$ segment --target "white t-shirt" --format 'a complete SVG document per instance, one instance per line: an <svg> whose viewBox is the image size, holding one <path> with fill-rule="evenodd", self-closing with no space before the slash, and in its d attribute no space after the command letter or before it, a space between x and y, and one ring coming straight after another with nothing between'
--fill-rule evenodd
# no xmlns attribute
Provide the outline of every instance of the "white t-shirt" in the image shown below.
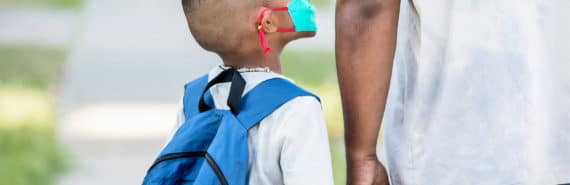
<svg viewBox="0 0 570 185"><path fill-rule="evenodd" d="M249 148L249 185L333 185L332 166L326 125L320 103L316 98L308 97L298 97L286 103L249 130L248 142ZM246 72L241 74L246 82L244 95L261 82L273 78L281 78L293 81L279 74L268 72ZM230 109L226 104L230 86L230 82L215 85L210 89L216 109ZM209 72L209 79L213 79L223 70L217 66ZM184 112L180 105L177 128L184 123Z"/></svg>
<svg viewBox="0 0 570 185"><path fill-rule="evenodd" d="M398 44L384 125L384 146L386 162L393 185L454 185L458 184L473 185L548 185L570 183L570 0L410 0L402 2Z"/></svg>

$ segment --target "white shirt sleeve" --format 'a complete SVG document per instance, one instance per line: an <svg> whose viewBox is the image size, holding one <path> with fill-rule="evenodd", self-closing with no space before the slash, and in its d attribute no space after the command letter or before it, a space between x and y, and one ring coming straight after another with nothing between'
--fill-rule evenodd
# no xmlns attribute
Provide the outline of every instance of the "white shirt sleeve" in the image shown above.
<svg viewBox="0 0 570 185"><path fill-rule="evenodd" d="M282 169L283 181L285 185L333 185L332 165L330 153L326 123L324 119L321 105L314 97L300 97L289 102L291 107L289 107L283 113L283 121L284 139L279 163Z"/></svg>

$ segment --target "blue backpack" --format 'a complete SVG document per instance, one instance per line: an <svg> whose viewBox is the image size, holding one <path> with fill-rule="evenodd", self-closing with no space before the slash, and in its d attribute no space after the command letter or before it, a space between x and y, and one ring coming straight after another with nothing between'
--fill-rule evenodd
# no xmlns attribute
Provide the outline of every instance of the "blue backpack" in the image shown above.
<svg viewBox="0 0 570 185"><path fill-rule="evenodd" d="M248 130L288 101L300 96L311 96L319 98L288 81L280 78L269 79L259 84L242 97L245 85L245 81L236 69L227 69L209 82L207 75L193 81L186 85L183 102L186 121L181 126L148 171L142 184L149 185L243 185L248 184ZM212 109L213 101L208 89L214 85L222 82L231 82L230 91L227 103L231 110Z"/></svg>

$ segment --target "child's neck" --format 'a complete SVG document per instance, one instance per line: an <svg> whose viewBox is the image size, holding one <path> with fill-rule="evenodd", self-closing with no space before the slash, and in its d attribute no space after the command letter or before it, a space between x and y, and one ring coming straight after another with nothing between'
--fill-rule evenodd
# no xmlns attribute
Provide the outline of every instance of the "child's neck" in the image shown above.
<svg viewBox="0 0 570 185"><path fill-rule="evenodd" d="M260 53L259 55L242 55L244 56L236 55L230 55L228 54L224 55L220 55L223 61L224 65L236 68L248 68L267 67L273 72L280 74L282 74L281 62L280 61L281 49L274 48L271 52L264 56Z"/></svg>

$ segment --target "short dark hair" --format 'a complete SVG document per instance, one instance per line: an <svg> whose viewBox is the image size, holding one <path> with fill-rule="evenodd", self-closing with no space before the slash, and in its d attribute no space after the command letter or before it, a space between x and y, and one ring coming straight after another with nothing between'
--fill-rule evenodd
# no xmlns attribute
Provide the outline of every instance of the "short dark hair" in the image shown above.
<svg viewBox="0 0 570 185"><path fill-rule="evenodd" d="M215 52L224 52L238 48L245 38L246 33L254 34L255 25L253 23L250 28L247 21L248 17L247 11L259 6L262 6L265 0L182 0L182 4L190 30L196 40L204 49Z"/></svg>

